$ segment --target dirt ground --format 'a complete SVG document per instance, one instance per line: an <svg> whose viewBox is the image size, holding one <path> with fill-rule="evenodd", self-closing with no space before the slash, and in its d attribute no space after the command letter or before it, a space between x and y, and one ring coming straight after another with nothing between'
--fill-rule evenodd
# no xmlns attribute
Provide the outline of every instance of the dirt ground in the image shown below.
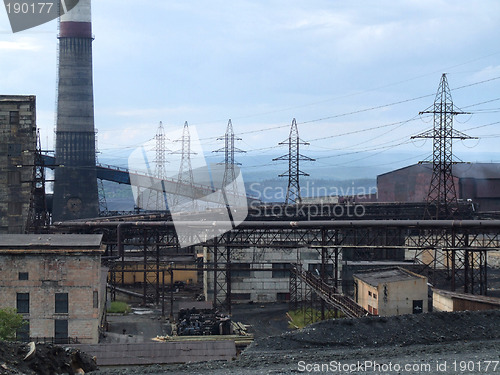
<svg viewBox="0 0 500 375"><path fill-rule="evenodd" d="M343 319L326 321L314 324L301 330L289 331L276 336L260 336L237 360L230 362L212 362L170 366L159 366L113 369L108 369L95 372L96 375L143 374L161 375L166 374L211 374L215 375L230 374L284 374L297 373L338 374L355 373L378 374L464 374L475 373L500 374L500 311L487 311L483 312L435 313L389 317L368 317L360 319ZM263 308L261 316L256 312L253 319L261 319L265 328L267 313ZM281 306L276 306L278 313Z"/></svg>
<svg viewBox="0 0 500 375"><path fill-rule="evenodd" d="M95 363L90 356L73 349L65 349L61 347L48 344L36 344L35 350L31 356L26 357L30 350L29 344L12 343L0 341L0 374L18 375L22 374L27 375L43 375L64 374L74 375L78 369L88 372L98 369Z"/></svg>

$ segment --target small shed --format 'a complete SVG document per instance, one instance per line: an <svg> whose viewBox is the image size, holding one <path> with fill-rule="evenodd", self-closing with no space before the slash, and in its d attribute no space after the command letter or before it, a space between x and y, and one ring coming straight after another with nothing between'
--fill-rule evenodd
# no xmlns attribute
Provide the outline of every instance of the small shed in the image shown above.
<svg viewBox="0 0 500 375"><path fill-rule="evenodd" d="M374 270L357 273L353 275L354 281L355 297L355 301L364 308L374 315L386 316L428 312L428 293L427 278L400 267L393 267L391 268Z"/></svg>
<svg viewBox="0 0 500 375"><path fill-rule="evenodd" d="M500 309L500 298L490 297L479 295L475 295L459 293L433 288L433 309L437 311L467 311L465 310L474 311L483 310Z"/></svg>

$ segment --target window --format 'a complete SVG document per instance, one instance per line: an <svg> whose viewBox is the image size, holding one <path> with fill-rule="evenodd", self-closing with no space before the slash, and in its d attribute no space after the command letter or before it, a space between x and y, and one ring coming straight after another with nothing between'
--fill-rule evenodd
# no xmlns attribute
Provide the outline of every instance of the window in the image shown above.
<svg viewBox="0 0 500 375"><path fill-rule="evenodd" d="M19 111L10 111L9 114L9 124L12 125L18 125L19 123L19 119L20 119L19 115Z"/></svg>
<svg viewBox="0 0 500 375"><path fill-rule="evenodd" d="M308 266L308 271L313 273L316 276L320 276L321 274L321 264L319 263L310 263ZM327 276L333 276L334 271L333 264L325 264L325 272Z"/></svg>
<svg viewBox="0 0 500 375"><path fill-rule="evenodd" d="M378 309L377 308L373 308L373 315L378 315Z"/></svg>
<svg viewBox="0 0 500 375"><path fill-rule="evenodd" d="M251 298L251 294L249 293L232 293L231 296L232 300L250 300Z"/></svg>
<svg viewBox="0 0 500 375"><path fill-rule="evenodd" d="M8 144L8 157L16 157L21 155L21 144Z"/></svg>
<svg viewBox="0 0 500 375"><path fill-rule="evenodd" d="M68 312L68 293L56 293L55 296L55 313L67 314Z"/></svg>
<svg viewBox="0 0 500 375"><path fill-rule="evenodd" d="M21 175L19 171L9 171L7 175L7 181L8 185L19 185L21 182Z"/></svg>
<svg viewBox="0 0 500 375"><path fill-rule="evenodd" d="M98 291L94 291L93 294L93 308L98 308L99 306Z"/></svg>
<svg viewBox="0 0 500 375"><path fill-rule="evenodd" d="M22 213L22 203L20 202L8 202L8 214L11 215L21 215Z"/></svg>
<svg viewBox="0 0 500 375"><path fill-rule="evenodd" d="M368 312L371 314L373 314L373 307L370 305L368 305Z"/></svg>
<svg viewBox="0 0 500 375"><path fill-rule="evenodd" d="M285 302L290 300L290 293L277 293L277 301L281 302Z"/></svg>
<svg viewBox="0 0 500 375"><path fill-rule="evenodd" d="M54 323L54 335L55 343L58 344L63 344L68 343L68 320L55 320Z"/></svg>
<svg viewBox="0 0 500 375"><path fill-rule="evenodd" d="M372 292L370 291L368 291L368 295L371 296L372 296Z"/></svg>
<svg viewBox="0 0 500 375"><path fill-rule="evenodd" d="M248 263L231 263L230 267L231 269L231 277L250 277L250 264Z"/></svg>
<svg viewBox="0 0 500 375"><path fill-rule="evenodd" d="M291 265L290 263L273 263L272 266L272 278L289 278Z"/></svg>
<svg viewBox="0 0 500 375"><path fill-rule="evenodd" d="M18 277L19 280L28 280L29 276L29 273L27 272L19 272Z"/></svg>
<svg viewBox="0 0 500 375"><path fill-rule="evenodd" d="M377 299L377 294L375 293L373 293L373 298L376 299Z"/></svg>
<svg viewBox="0 0 500 375"><path fill-rule="evenodd" d="M28 314L29 312L29 293L17 293L17 299L16 304L17 312L23 314L23 313Z"/></svg>
<svg viewBox="0 0 500 375"><path fill-rule="evenodd" d="M24 320L24 325L17 330L16 333L16 340L18 341L29 342L30 340L30 329L29 320Z"/></svg>

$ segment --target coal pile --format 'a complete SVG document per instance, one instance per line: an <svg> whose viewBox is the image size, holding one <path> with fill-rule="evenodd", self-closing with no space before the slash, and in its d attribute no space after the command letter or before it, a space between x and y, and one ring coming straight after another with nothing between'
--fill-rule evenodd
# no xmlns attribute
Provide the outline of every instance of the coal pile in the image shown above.
<svg viewBox="0 0 500 375"><path fill-rule="evenodd" d="M254 343L246 352L324 348L355 348L389 346L405 346L475 340L487 340L500 339L500 310L490 310L492 311L464 312L444 312L386 317L377 317L373 316L355 319L341 319L319 322L297 331L287 332L279 336L263 338Z"/></svg>
<svg viewBox="0 0 500 375"><path fill-rule="evenodd" d="M81 369L85 373L97 370L96 364L92 357L75 349L67 349L49 344L36 344L34 352L27 358L26 357L30 351L29 345L25 343L15 343L0 341L0 374L4 375L11 374L42 375L65 374L71 375L81 373Z"/></svg>
<svg viewBox="0 0 500 375"><path fill-rule="evenodd" d="M227 335L231 334L231 321L229 317L222 314L213 309L201 309L191 308L193 309L180 310L178 316L177 335L182 336L222 335Z"/></svg>

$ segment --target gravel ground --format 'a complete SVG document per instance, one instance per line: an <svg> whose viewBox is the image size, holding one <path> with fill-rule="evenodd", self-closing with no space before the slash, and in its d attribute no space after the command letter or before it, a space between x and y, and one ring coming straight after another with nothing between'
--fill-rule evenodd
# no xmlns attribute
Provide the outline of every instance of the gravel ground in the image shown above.
<svg viewBox="0 0 500 375"><path fill-rule="evenodd" d="M157 366L100 370L92 374L107 375L130 374L211 374L215 375L230 374L291 374L295 373L340 374L355 373L378 374L464 374L475 373L500 374L500 311L484 311L486 312L434 313L383 318L377 317L369 317L356 320L348 319L326 321L314 324L302 330L284 333L280 335L258 339L237 360L230 362L212 362L171 366Z"/></svg>

